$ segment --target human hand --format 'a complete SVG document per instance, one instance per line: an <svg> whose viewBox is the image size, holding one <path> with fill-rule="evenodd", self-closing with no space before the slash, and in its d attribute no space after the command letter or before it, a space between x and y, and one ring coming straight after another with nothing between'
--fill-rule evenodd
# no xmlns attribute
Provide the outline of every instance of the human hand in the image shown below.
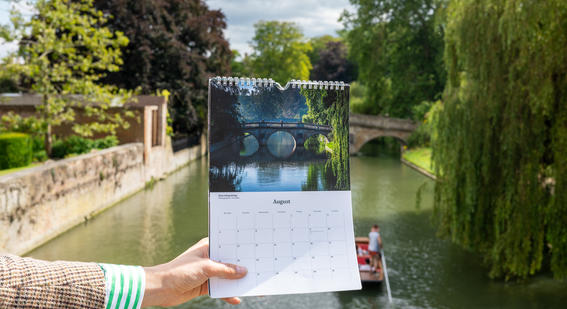
<svg viewBox="0 0 567 309"><path fill-rule="evenodd" d="M208 251L209 247L209 243L208 238L204 238L196 244L170 262L152 267L145 267L146 283L142 307L155 306L171 306L183 303L198 296L204 295L208 293L208 278L215 277L230 279L238 279L244 277L247 272L245 267L222 263L215 262L209 259ZM231 304L239 304L241 299L235 297L222 299Z"/></svg>

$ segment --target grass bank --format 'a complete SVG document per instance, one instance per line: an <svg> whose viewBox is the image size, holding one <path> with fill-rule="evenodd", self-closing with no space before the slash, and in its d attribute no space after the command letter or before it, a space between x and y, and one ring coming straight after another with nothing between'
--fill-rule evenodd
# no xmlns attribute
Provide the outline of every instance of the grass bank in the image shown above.
<svg viewBox="0 0 567 309"><path fill-rule="evenodd" d="M26 166L14 168L8 169L0 170L0 176L1 176L18 171L26 169L37 166L43 163L33 163L31 164Z"/></svg>
<svg viewBox="0 0 567 309"><path fill-rule="evenodd" d="M434 174L434 172L431 163L431 148L416 148L410 149L404 151L402 155L403 159L432 175Z"/></svg>

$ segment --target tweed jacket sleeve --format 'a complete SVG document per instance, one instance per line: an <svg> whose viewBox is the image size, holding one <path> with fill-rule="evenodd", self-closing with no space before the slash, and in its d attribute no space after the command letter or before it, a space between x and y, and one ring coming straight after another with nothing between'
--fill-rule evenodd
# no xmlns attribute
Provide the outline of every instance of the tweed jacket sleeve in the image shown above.
<svg viewBox="0 0 567 309"><path fill-rule="evenodd" d="M105 274L99 265L95 263L69 262L60 261L50 262L8 255L0 255L0 308L63 308L96 309L105 307Z"/></svg>

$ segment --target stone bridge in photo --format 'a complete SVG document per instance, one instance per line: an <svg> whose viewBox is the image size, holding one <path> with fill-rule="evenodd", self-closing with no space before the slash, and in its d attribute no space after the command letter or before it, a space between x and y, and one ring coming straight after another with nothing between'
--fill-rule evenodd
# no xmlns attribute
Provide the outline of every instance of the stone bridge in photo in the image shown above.
<svg viewBox="0 0 567 309"><path fill-rule="evenodd" d="M349 132L350 152L352 154L358 153L364 144L376 138L383 137L392 137L396 139L404 145L407 143L410 136L416 128L417 124L411 120L405 119L392 118L381 116L364 115L360 114L350 114L349 122L350 122Z"/></svg>
<svg viewBox="0 0 567 309"><path fill-rule="evenodd" d="M254 136L260 145L266 145L269 137L274 133L278 131L286 132L292 135L296 142L296 146L303 146L305 141L311 136L320 134L323 135L329 139L332 127L327 125L321 125L298 122L279 122L262 121L258 122L245 122L242 127L243 132Z"/></svg>

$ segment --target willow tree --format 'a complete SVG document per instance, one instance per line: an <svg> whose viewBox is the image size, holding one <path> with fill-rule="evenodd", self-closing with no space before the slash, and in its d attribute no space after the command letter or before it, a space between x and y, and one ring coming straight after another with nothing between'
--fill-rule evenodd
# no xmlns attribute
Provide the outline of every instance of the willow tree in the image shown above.
<svg viewBox="0 0 567 309"><path fill-rule="evenodd" d="M435 191L436 216L442 232L463 247L479 252L490 265L492 277L523 278L542 270L548 264L556 277L567 277L567 16L567 2L560 0L539 1L517 0L464 0L451 2L448 8L445 55L448 77L443 110L439 115L438 135L433 144L435 169L440 178Z"/></svg>

